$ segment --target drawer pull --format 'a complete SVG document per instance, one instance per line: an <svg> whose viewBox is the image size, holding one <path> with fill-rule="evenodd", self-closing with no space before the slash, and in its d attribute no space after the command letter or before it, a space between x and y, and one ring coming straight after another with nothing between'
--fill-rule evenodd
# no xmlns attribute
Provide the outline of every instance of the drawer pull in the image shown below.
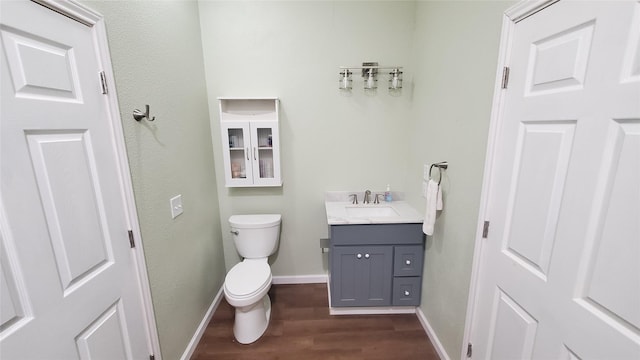
<svg viewBox="0 0 640 360"><path fill-rule="evenodd" d="M358 254L355 256L359 259L363 258L362 257L362 254Z"/></svg>
<svg viewBox="0 0 640 360"><path fill-rule="evenodd" d="M410 292L406 290L405 289L404 294L405 296L409 296L410 294Z"/></svg>
<svg viewBox="0 0 640 360"><path fill-rule="evenodd" d="M411 261L410 260L406 260L405 263L407 265L411 265Z"/></svg>
<svg viewBox="0 0 640 360"><path fill-rule="evenodd" d="M368 259L370 258L370 254L365 254L365 258Z"/></svg>

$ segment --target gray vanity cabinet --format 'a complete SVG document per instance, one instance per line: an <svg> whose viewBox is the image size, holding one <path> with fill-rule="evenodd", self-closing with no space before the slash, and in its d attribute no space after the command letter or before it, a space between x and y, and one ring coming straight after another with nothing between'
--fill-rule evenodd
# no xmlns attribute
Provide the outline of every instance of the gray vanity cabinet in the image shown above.
<svg viewBox="0 0 640 360"><path fill-rule="evenodd" d="M331 307L382 306L417 306L420 302L421 280L424 248L421 224L369 224L365 225L330 225L330 254L329 252Z"/></svg>
<svg viewBox="0 0 640 360"><path fill-rule="evenodd" d="M390 298L392 283L391 277L393 256L391 247L386 246L337 246L332 254L334 269L333 274L340 274L339 279L335 279L335 285L332 290L333 303L342 306L381 306L388 305Z"/></svg>

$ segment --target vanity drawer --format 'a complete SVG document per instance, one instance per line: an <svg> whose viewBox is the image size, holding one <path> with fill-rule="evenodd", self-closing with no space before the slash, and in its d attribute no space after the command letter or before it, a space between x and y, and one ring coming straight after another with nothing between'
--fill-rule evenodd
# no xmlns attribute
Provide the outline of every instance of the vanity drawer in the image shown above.
<svg viewBox="0 0 640 360"><path fill-rule="evenodd" d="M395 277L393 283L392 304L395 306L416 306L420 305L421 291L421 277Z"/></svg>
<svg viewBox="0 0 640 360"><path fill-rule="evenodd" d="M394 276L421 276L422 274L424 249L422 245L411 245L407 246L394 246Z"/></svg>
<svg viewBox="0 0 640 360"><path fill-rule="evenodd" d="M422 224L371 224L361 225L331 225L329 231L331 245L384 245L407 244L423 244Z"/></svg>

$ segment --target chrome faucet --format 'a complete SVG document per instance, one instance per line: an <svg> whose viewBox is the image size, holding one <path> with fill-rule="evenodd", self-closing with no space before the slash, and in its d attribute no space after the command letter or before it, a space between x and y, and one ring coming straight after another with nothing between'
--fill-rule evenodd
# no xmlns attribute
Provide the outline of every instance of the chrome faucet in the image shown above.
<svg viewBox="0 0 640 360"><path fill-rule="evenodd" d="M384 194L378 193L376 195L375 193L374 204L377 204L381 203L379 201L379 197L384 196Z"/></svg>
<svg viewBox="0 0 640 360"><path fill-rule="evenodd" d="M370 201L371 191L370 190L366 190L364 194L363 203L363 204L367 204L371 202Z"/></svg>
<svg viewBox="0 0 640 360"><path fill-rule="evenodd" d="M357 195L358 194L350 194L349 197L353 197L352 204L356 204L356 205L358 204Z"/></svg>

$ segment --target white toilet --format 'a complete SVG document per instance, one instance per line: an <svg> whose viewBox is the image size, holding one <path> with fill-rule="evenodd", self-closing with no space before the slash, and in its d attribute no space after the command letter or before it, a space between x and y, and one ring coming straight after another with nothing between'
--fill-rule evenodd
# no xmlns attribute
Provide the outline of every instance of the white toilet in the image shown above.
<svg viewBox="0 0 640 360"><path fill-rule="evenodd" d="M258 340L266 330L270 319L271 303L268 294L272 280L268 257L276 251L278 245L281 219L281 214L267 214L263 215L234 215L229 218L233 238L237 251L245 259L232 268L225 277L224 290L225 297L228 303L236 308L235 314L234 331L235 338L239 343L248 344Z"/></svg>

